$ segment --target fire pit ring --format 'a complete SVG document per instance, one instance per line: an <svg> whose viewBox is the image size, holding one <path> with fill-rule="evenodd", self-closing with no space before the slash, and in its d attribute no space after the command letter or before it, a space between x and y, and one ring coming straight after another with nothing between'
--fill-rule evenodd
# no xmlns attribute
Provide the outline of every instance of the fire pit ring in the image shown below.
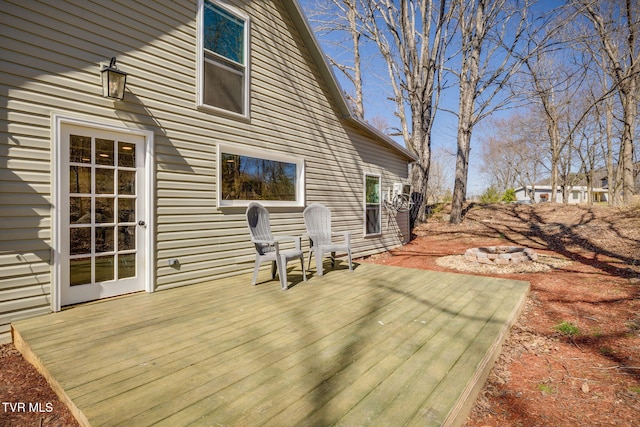
<svg viewBox="0 0 640 427"><path fill-rule="evenodd" d="M470 248L466 251L464 257L466 261L483 264L506 265L532 261L537 261L538 257L535 251L529 248L514 246L491 246L487 247Z"/></svg>

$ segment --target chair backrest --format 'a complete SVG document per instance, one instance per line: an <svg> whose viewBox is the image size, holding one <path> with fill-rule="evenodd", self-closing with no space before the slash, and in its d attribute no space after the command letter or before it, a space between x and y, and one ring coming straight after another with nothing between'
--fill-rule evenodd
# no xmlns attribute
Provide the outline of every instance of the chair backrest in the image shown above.
<svg viewBox="0 0 640 427"><path fill-rule="evenodd" d="M313 237L315 245L320 245L331 244L331 211L324 205L318 203L314 203L305 208L303 214L304 220L308 235Z"/></svg>
<svg viewBox="0 0 640 427"><path fill-rule="evenodd" d="M252 240L273 240L270 224L269 213L265 207L256 202L251 202L248 206L246 212L246 217L247 223ZM263 255L274 250L275 249L271 246L263 244L255 243L256 251L261 255Z"/></svg>

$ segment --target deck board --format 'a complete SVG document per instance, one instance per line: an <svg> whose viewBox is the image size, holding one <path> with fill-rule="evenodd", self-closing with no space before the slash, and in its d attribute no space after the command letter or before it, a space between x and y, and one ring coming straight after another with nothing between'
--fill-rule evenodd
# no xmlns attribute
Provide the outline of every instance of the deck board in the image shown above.
<svg viewBox="0 0 640 427"><path fill-rule="evenodd" d="M196 425L422 425L460 425L482 385L508 331L523 306L529 286L526 282L367 264L361 264L351 273L343 268L327 271L324 277L312 277L282 293L277 280L268 280L268 273L261 271L259 286L251 286L249 274L149 294L143 293L78 306L60 312L13 323L17 346L54 384L54 388L69 401L73 411L93 426ZM298 271L291 271L289 279L301 279Z"/></svg>

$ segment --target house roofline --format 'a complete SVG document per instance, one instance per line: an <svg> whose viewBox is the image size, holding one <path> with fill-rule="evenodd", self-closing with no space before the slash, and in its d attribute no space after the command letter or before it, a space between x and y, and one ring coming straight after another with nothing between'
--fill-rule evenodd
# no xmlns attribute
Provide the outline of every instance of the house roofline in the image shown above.
<svg viewBox="0 0 640 427"><path fill-rule="evenodd" d="M301 36L311 56L318 68L320 74L326 83L330 93L336 102L341 120L346 120L361 130L373 137L380 140L390 148L406 157L409 161L417 161L418 157L409 150L369 124L358 118L354 115L345 98L344 93L329 62L316 37L300 5L298 0L283 0L283 4L291 17L293 22Z"/></svg>

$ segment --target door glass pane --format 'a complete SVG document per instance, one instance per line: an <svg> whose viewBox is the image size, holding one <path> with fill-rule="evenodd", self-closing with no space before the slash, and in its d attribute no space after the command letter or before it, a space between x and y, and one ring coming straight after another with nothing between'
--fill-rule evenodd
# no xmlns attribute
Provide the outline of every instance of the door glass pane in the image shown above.
<svg viewBox="0 0 640 427"><path fill-rule="evenodd" d="M105 252L111 252L115 250L114 233L114 227L95 227L95 249L96 253Z"/></svg>
<svg viewBox="0 0 640 427"><path fill-rule="evenodd" d="M71 224L86 224L91 222L91 197L70 197L70 212L69 212Z"/></svg>
<svg viewBox="0 0 640 427"><path fill-rule="evenodd" d="M135 234L136 226L122 226L118 228L118 250L121 251L127 250L131 250L135 249Z"/></svg>
<svg viewBox="0 0 640 427"><path fill-rule="evenodd" d="M70 171L69 176L70 180L69 185L69 189L70 193L82 193L86 194L91 192L91 167L70 166Z"/></svg>
<svg viewBox="0 0 640 427"><path fill-rule="evenodd" d="M121 167L135 167L135 145L132 143L124 142L120 141L118 144L119 148L118 149L118 165Z"/></svg>
<svg viewBox="0 0 640 427"><path fill-rule="evenodd" d="M114 271L114 255L108 256L101 256L95 258L95 282L100 282L104 281L113 280L115 276Z"/></svg>
<svg viewBox="0 0 640 427"><path fill-rule="evenodd" d="M73 286L91 283L91 257L85 258L74 259L70 260L70 285Z"/></svg>
<svg viewBox="0 0 640 427"><path fill-rule="evenodd" d="M135 198L118 198L118 222L135 222Z"/></svg>
<svg viewBox="0 0 640 427"><path fill-rule="evenodd" d="M118 255L118 277L119 279L131 277L135 277L136 269L135 261L136 263L135 254L128 254L124 255Z"/></svg>
<svg viewBox="0 0 640 427"><path fill-rule="evenodd" d="M91 228L87 227L79 228L75 227L69 229L70 249L70 255L89 254L91 253Z"/></svg>
<svg viewBox="0 0 640 427"><path fill-rule="evenodd" d="M96 168L96 194L114 194L114 169L108 169Z"/></svg>
<svg viewBox="0 0 640 427"><path fill-rule="evenodd" d="M70 135L70 147L69 158L70 162L77 163L91 163L91 138L86 136Z"/></svg>
<svg viewBox="0 0 640 427"><path fill-rule="evenodd" d="M68 174L68 192L64 190L62 205L68 204L61 214L67 215L64 245L69 248L65 254L65 286L77 286L76 290L64 295L63 299L73 300L88 295L109 294L102 288L101 282L112 283L117 280L123 279L122 287L138 287L137 274L138 251L136 238L139 230L136 223L139 192L135 189L138 184L137 168L140 158L136 150L140 149L138 137L122 134L123 140L108 137L115 134L86 131L87 136L83 136L84 131L80 129L77 135L68 135L68 149L61 163ZM116 287L111 291L119 292L120 287Z"/></svg>
<svg viewBox="0 0 640 427"><path fill-rule="evenodd" d="M131 195L135 195L135 171L124 171L120 170L118 174L118 194Z"/></svg>
<svg viewBox="0 0 640 427"><path fill-rule="evenodd" d="M96 139L96 164L114 166L114 140Z"/></svg>
<svg viewBox="0 0 640 427"><path fill-rule="evenodd" d="M95 223L114 223L114 198L103 198L97 197L95 200Z"/></svg>

